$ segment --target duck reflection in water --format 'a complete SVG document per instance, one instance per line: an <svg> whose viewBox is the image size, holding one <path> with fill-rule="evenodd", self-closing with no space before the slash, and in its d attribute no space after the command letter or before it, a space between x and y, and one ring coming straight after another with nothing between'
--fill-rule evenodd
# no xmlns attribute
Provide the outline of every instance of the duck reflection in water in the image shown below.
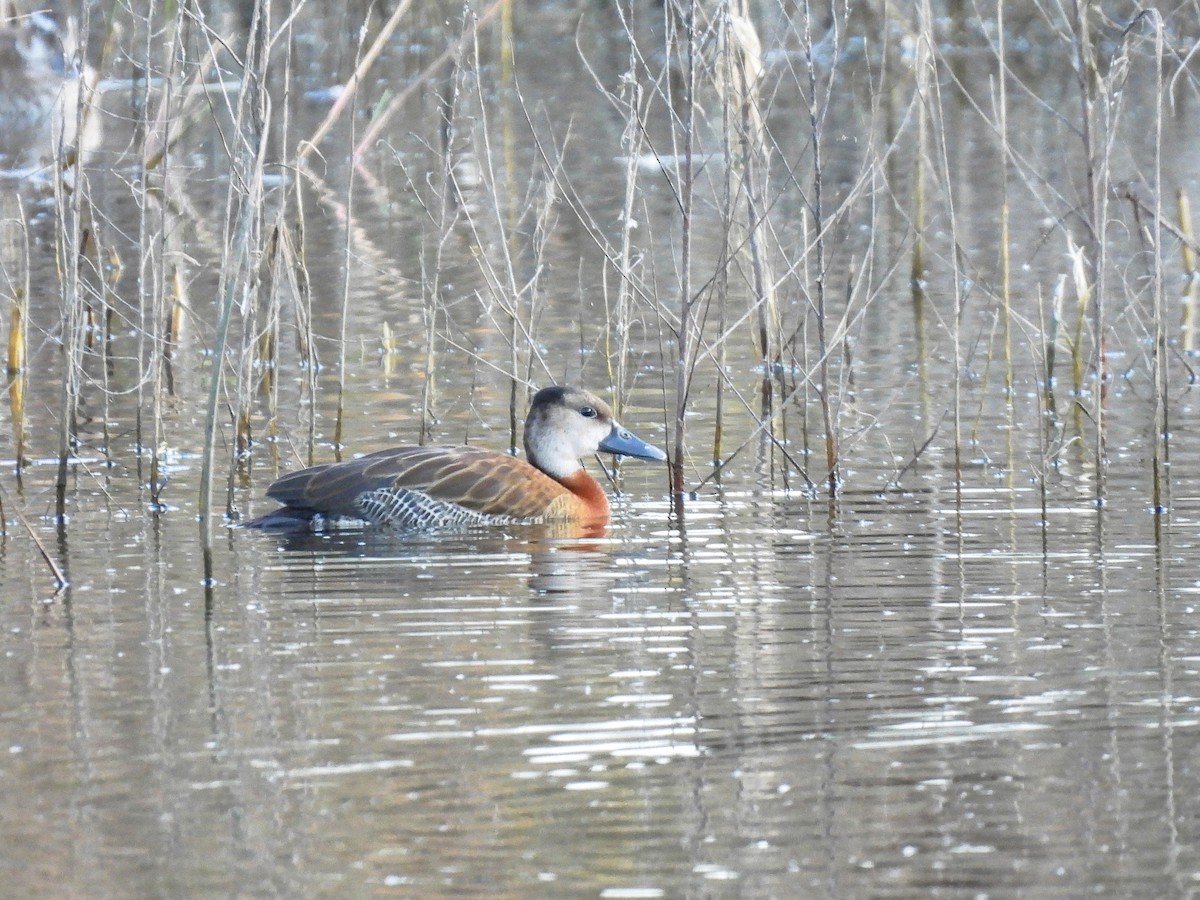
<svg viewBox="0 0 1200 900"><path fill-rule="evenodd" d="M77 44L72 24L62 28L54 17L42 12L0 24L0 169L23 172L43 166L55 160L69 161L78 151L92 149L99 141L97 118L84 109L84 146L76 146L81 103L95 86L94 72L78 65L75 57Z"/></svg>
<svg viewBox="0 0 1200 900"><path fill-rule="evenodd" d="M268 487L267 495L284 506L246 524L251 527L291 530L322 530L369 525L422 530L457 530L491 524L525 523L561 526L570 534L601 534L611 513L605 491L581 465L580 458L600 451L649 460L666 460L666 454L618 425L608 404L593 394L574 387L555 386L542 389L533 397L523 434L527 461L496 451L470 446L409 446L380 451L354 460L313 467L284 476Z"/></svg>

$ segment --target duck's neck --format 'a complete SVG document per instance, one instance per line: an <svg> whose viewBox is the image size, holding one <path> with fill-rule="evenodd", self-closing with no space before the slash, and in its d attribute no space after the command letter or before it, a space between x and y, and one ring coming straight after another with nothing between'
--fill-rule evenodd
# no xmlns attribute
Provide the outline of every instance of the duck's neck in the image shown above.
<svg viewBox="0 0 1200 900"><path fill-rule="evenodd" d="M609 521L610 511L606 493L598 482L581 467L571 474L557 480L579 500L586 511L582 521L588 523L605 524Z"/></svg>

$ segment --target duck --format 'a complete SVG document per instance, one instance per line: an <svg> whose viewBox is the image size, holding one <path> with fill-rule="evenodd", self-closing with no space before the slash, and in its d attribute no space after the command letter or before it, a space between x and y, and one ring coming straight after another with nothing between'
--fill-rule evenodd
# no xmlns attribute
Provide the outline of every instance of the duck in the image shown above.
<svg viewBox="0 0 1200 900"><path fill-rule="evenodd" d="M610 506L603 487L585 470L579 459L599 451L651 461L665 461L666 454L619 425L608 404L591 392L576 387L557 385L541 389L533 396L524 427L525 459L477 446L405 446L382 450L351 460L315 466L285 475L268 486L267 495L282 506L245 524L250 527L299 531L379 526L417 530L461 530L477 526L513 523L568 523L585 528L604 528L610 521Z"/></svg>

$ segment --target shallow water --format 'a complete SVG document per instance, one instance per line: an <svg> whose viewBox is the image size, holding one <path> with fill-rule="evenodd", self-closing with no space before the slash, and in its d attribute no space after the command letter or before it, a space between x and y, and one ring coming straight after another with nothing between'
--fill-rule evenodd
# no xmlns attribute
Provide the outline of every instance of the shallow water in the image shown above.
<svg viewBox="0 0 1200 900"><path fill-rule="evenodd" d="M375 534L308 539L293 546L257 533L233 531L216 555L223 582L206 592L194 560L177 558L192 523L179 516L160 529L110 519L111 547L71 549L71 572L86 572L60 600L5 604L6 845L20 883L79 892L177 894L363 894L383 888L484 895L917 895L932 892L1075 894L1098 888L1160 897L1187 893L1197 864L1195 828L1198 626L1194 520L1173 522L1156 543L1148 515L1126 515L1134 528L1100 530L1117 519L1082 507L1050 509L1042 545L1036 511L1012 506L1010 494L968 496L961 511L931 494L850 496L838 531L797 527L821 517L786 497L776 498L790 526L765 527L761 497L698 501L685 533L667 527L661 503L622 503L609 538L584 544L523 531L398 540ZM34 564L7 549L6 570Z"/></svg>
<svg viewBox="0 0 1200 900"><path fill-rule="evenodd" d="M922 315L902 277L863 308L838 368L844 487L836 505L816 497L782 451L816 474L822 453L815 399L782 402L781 450L755 433L761 373L746 334L729 343L725 456L719 480L709 470L717 377L711 361L697 369L688 498L673 517L663 466L624 461L608 534L586 540L527 525L440 536L369 532L283 537L222 525L208 561L195 520L216 280L216 243L181 215L193 312L163 411L168 484L156 509L132 422L139 407L136 291L128 286L138 221L118 118L105 124L105 149L93 164L93 201L127 260L110 360L90 358L66 523L53 522L59 379L52 200L28 198L33 286L28 470L0 478L8 533L0 543L0 868L14 896L538 896L663 897L1188 896L1200 888L1200 611L1200 439L1191 355L1177 345L1170 372L1171 432L1168 511L1154 514L1149 474L1154 405L1138 296L1115 315L1106 402L1106 497L1097 504L1094 456L1064 387L1057 417L1040 413L1032 323L1065 263L1063 237L1046 238L1046 210L1028 196L1014 212L1014 277L1020 286L1016 385L1005 394L994 347L996 307L970 292L994 277L995 187L974 143L986 128L957 107L958 228L972 266L960 354L951 341L952 267L938 259ZM402 172L431 168L436 105L428 93L388 131L389 147L366 162L348 258L344 210L321 193L344 197L349 168L327 147L328 181L307 195L306 246L322 365L313 403L295 350L280 355L277 438L257 407L256 448L234 475L233 501L242 516L263 512L268 481L306 459L310 417L316 458L331 459L344 262L349 261L346 454L420 439L431 225ZM441 264L434 440L507 446L510 367L496 245L479 220L449 228ZM577 54L595 48L615 80L629 60L611 20L576 41L576 9L546 4L518 16L519 83L539 129L571 123L570 171L581 197L614 229L623 191L619 117L602 111ZM607 292L594 234L567 215L561 198L544 254L534 339L521 352L537 381L578 380L607 393ZM646 302L630 329L622 422L663 447L675 376L663 354L671 339ZM664 182L645 186L646 256L665 304L674 294L672 198ZM427 63L442 30L434 20L392 44L383 66L397 84ZM226 183L215 138L193 152L189 198L219 211ZM295 79L302 90L326 88L353 65L308 36ZM869 251L902 263L912 238L900 215ZM1058 161L1063 139L1052 121L1030 118L1031 150ZM847 129L830 166L855 176L865 140ZM326 110L320 94L296 102L296 133L309 134ZM1166 181L1196 188L1195 155L1173 154ZM513 151L544 188L526 122ZM1170 148L1192 141L1195 125L1184 108L1170 124ZM962 487L956 488L952 407L962 402ZM1033 82L1057 103L1065 69ZM772 117L798 121L784 88ZM56 593L42 551L71 582ZM383 322L398 336L395 353L379 352ZM862 222L848 225L845 247L863 247ZM837 110L837 127L860 127L855 108ZM537 230L527 221L514 232L527 252ZM802 317L807 300L789 296L783 315ZM698 222L702 251L720 228ZM1131 284L1146 269L1126 259Z"/></svg>

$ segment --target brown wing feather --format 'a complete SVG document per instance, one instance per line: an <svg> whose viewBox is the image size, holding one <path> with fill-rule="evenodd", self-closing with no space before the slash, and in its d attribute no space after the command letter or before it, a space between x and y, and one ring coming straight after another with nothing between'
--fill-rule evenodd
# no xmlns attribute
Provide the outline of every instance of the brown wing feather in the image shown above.
<svg viewBox="0 0 1200 900"><path fill-rule="evenodd" d="M454 503L483 514L527 518L568 516L573 495L563 486L523 460L491 450L465 446L398 447L340 463L319 466L286 475L269 486L267 495L288 507L311 510L333 516L356 516L356 501L360 494L389 487L420 491L437 500Z"/></svg>

